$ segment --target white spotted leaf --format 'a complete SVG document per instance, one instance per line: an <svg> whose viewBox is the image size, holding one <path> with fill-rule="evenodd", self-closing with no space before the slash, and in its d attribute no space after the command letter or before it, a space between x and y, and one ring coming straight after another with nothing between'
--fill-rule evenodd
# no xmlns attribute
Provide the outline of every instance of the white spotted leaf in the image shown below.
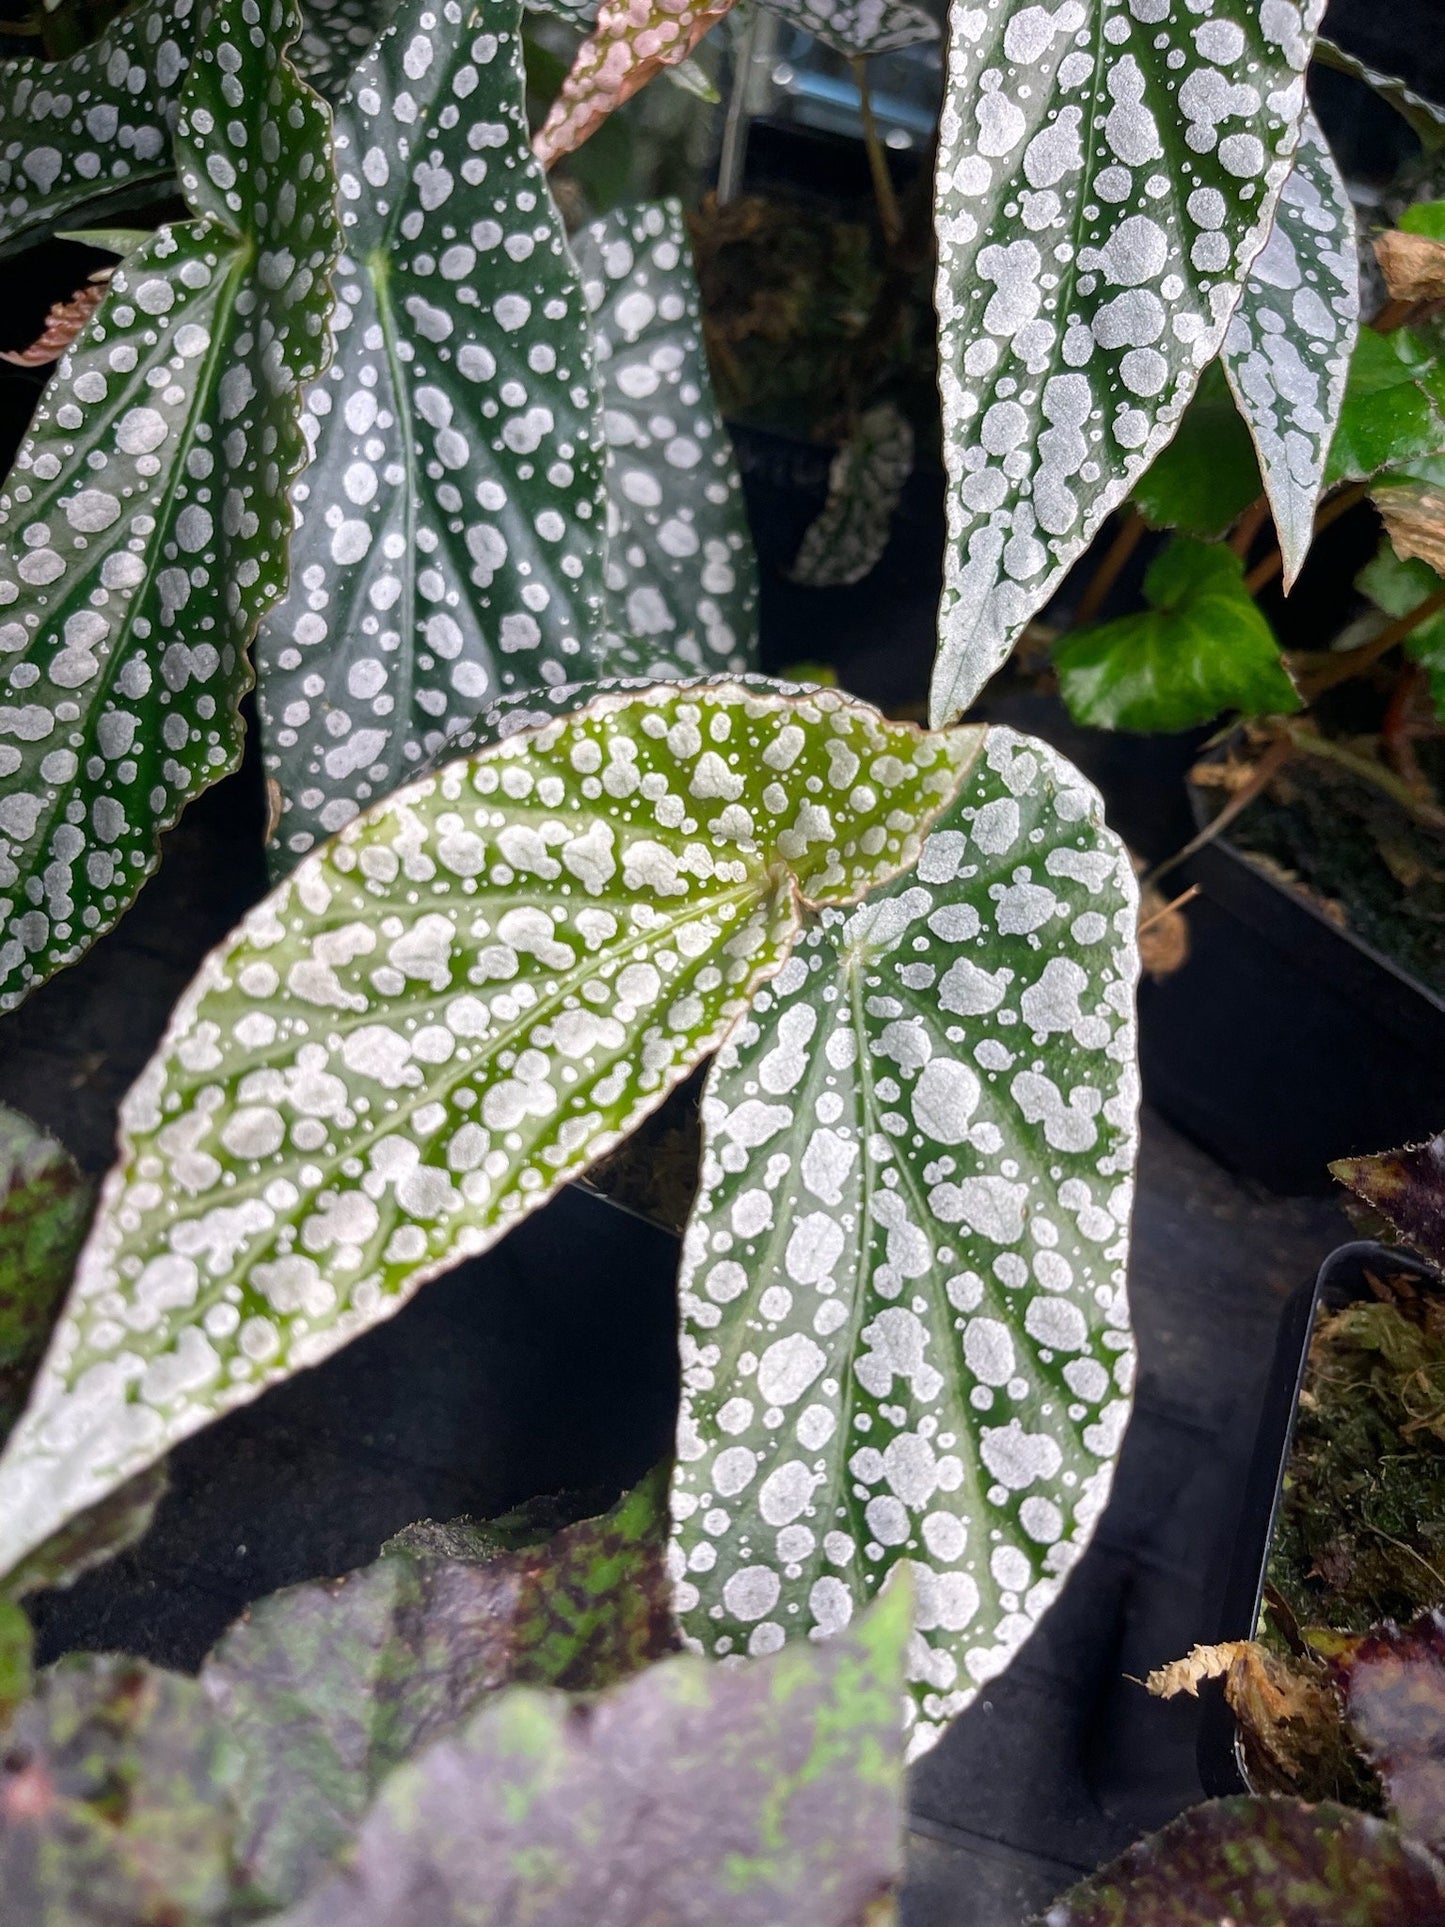
<svg viewBox="0 0 1445 1927"><path fill-rule="evenodd" d="M1328 455L1338 422L1359 322L1359 271L1354 210L1317 119L1307 110L1295 162L1282 190L1270 238L1253 264L1225 338L1222 360L1238 405L1254 439L1284 561L1284 588L1291 587L1308 552Z"/></svg>
<svg viewBox="0 0 1445 1927"><path fill-rule="evenodd" d="M488 702L512 688L572 680L595 669L600 632L603 477L583 295L558 214L527 140L517 5L406 0L336 108L335 148L344 227L331 365L306 398L312 459L298 487L291 594L264 622L255 644L264 755L280 801L273 857L284 868L364 806L393 789Z"/></svg>
<svg viewBox="0 0 1445 1927"><path fill-rule="evenodd" d="M820 587L852 585L867 575L880 560L888 544L903 487L914 467L914 437L911 425L895 404L885 401L864 412L830 467L828 496L822 511L805 533L790 573L791 579L805 586Z"/></svg>
<svg viewBox="0 0 1445 1927"><path fill-rule="evenodd" d="M912 1564L920 1635L910 1663L914 1755L1006 1663L1058 1590L1103 1507L1128 1409L1133 1361L1124 1281L1138 1095L1133 1014L1135 887L1127 857L1082 778L1045 746L994 727L955 801L937 821L916 867L854 910L823 910L717 1057L703 1097L704 1164L683 1254L683 1401L673 1499L676 1596L684 1631L710 1655L757 1653L846 1624L901 1561Z"/></svg>
<svg viewBox="0 0 1445 1927"><path fill-rule="evenodd" d="M910 4L908 0L768 0L765 10L810 33L833 50L848 57L874 56L939 39L938 22L922 7Z"/></svg>
<svg viewBox="0 0 1445 1927"><path fill-rule="evenodd" d="M165 227L116 268L106 300L52 379L0 503L0 918L0 1007L78 955L120 916L157 861L157 833L240 758L239 700L248 683L246 649L260 613L285 590L290 514L285 491L301 465L300 386L321 366L336 236L327 111L281 57L297 21L286 0L268 0L259 12L216 4L180 99L176 143L181 185L194 218Z"/></svg>
<svg viewBox="0 0 1445 1927"><path fill-rule="evenodd" d="M589 307L606 455L606 594L607 662L662 676L755 668L757 661L757 567L732 446L714 398L702 340L700 306L686 223L677 201L619 210L586 228L572 241Z"/></svg>
<svg viewBox="0 0 1445 1927"><path fill-rule="evenodd" d="M206 963L121 1113L121 1147L53 1344L0 1464L0 1573L64 1522L213 1418L395 1312L425 1279L490 1245L650 1111L744 1011L753 988L785 959L805 902L848 902L915 861L929 821L954 796L974 746L965 732L928 736L829 691L798 697L726 682L596 696L586 708L494 745L398 792L306 858Z"/></svg>
<svg viewBox="0 0 1445 1927"><path fill-rule="evenodd" d="M1053 6L952 0L950 61L936 186L940 359L950 529L930 711L938 724L964 710L1173 432L1204 368L1218 353L1250 268L1268 236L1305 112L1303 74L1324 0L1060 0Z"/></svg>
<svg viewBox="0 0 1445 1927"><path fill-rule="evenodd" d="M74 56L56 63L29 56L0 62L0 251L7 252L54 227L58 221L82 207L127 204L168 191L173 181L172 128L201 10L199 0L140 0Z"/></svg>

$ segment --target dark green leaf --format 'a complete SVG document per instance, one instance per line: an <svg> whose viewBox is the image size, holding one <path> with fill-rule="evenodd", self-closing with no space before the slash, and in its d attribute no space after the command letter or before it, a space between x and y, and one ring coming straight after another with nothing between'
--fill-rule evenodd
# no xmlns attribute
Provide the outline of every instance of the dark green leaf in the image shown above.
<svg viewBox="0 0 1445 1927"><path fill-rule="evenodd" d="M1395 224L1401 231L1439 241L1445 242L1445 201L1438 200L1417 204L1406 210Z"/></svg>
<svg viewBox="0 0 1445 1927"><path fill-rule="evenodd" d="M3 1743L3 1731L15 1710L31 1693L33 1686L33 1635L28 1617L21 1607L11 1599L0 1596L0 1743Z"/></svg>
<svg viewBox="0 0 1445 1927"><path fill-rule="evenodd" d="M1429 152L1445 146L1445 109L1421 97L1398 78L1380 73L1346 52L1331 40L1321 37L1315 41L1314 57L1323 66L1348 75L1365 83L1399 113Z"/></svg>
<svg viewBox="0 0 1445 1927"><path fill-rule="evenodd" d="M1303 75L1324 0L1213 0L1202 9L1161 0L1063 0L1055 8L952 1L949 74L937 172L938 302L949 535L930 717L940 725L963 711L1173 433L1203 369L1217 355L1255 259L1267 240L1296 151L1305 104Z"/></svg>
<svg viewBox="0 0 1445 1927"><path fill-rule="evenodd" d="M1402 1831L1440 1853L1445 1851L1445 1615L1438 1611L1426 1614L1406 1629L1387 1624L1351 1642L1332 1668L1353 1736L1380 1776L1393 1816ZM1436 1238L1445 1224L1441 1208L1442 1165L1445 1161L1445 1141L1439 1140L1431 1174Z"/></svg>
<svg viewBox="0 0 1445 1927"><path fill-rule="evenodd" d="M1384 541L1377 556L1357 577L1357 586L1390 618L1404 617L1441 589L1441 577L1425 562L1417 558L1401 559L1388 541ZM1440 612L1417 626L1405 640L1404 650L1426 669L1436 713L1445 719L1445 612Z"/></svg>
<svg viewBox="0 0 1445 1927"><path fill-rule="evenodd" d="M121 1150L45 1369L0 1462L0 1573L85 1506L212 1419L393 1314L426 1279L490 1245L631 1129L719 1041L792 946L805 903L850 902L913 863L935 812L951 801L974 749L971 731L928 736L828 690L802 696L726 682L599 694L582 710L501 742L394 795L306 860L206 962L121 1113Z"/></svg>
<svg viewBox="0 0 1445 1927"><path fill-rule="evenodd" d="M573 244L589 309L607 462L606 620L611 658L633 672L666 675L757 667L757 570L731 442L713 397L701 333L700 305L687 227L679 202L622 209L582 231Z"/></svg>
<svg viewBox="0 0 1445 1927"><path fill-rule="evenodd" d="M486 1696L511 1683L598 1692L675 1648L665 1567L665 1475L656 1475L605 1516L574 1525L529 1551L498 1555L486 1527L414 1527L386 1548L376 1564L337 1581L296 1587L263 1601L219 1644L200 1676L247 1765L238 1788L237 1859L270 1905L289 1904L302 1896L351 1837L388 1772L461 1724Z"/></svg>
<svg viewBox="0 0 1445 1927"><path fill-rule="evenodd" d="M1437 1863L1384 1822L1333 1804L1312 1806L1293 1799L1240 1797L1198 1805L1053 1904L1040 1927L1386 1927L1445 1927L1445 1885Z"/></svg>
<svg viewBox="0 0 1445 1927"><path fill-rule="evenodd" d="M176 168L170 144L178 100L202 9L199 0L140 0L79 53L59 63L24 57L0 62L0 253L7 252L44 232L81 208L122 196L135 202L169 188Z"/></svg>
<svg viewBox="0 0 1445 1927"><path fill-rule="evenodd" d="M899 1562L912 1567L919 1636L909 1659L911 1754L921 1752L1018 1647L1054 1597L1101 1513L1128 1411L1134 1364L1124 1287L1138 1092L1132 1017L1135 887L1127 856L1077 773L1041 745L992 728L954 804L939 818L916 866L854 910L825 911L719 1053L703 1098L703 1182L685 1237L682 1273L684 1395L674 1496L683 1628L709 1655L763 1652L846 1625Z"/></svg>
<svg viewBox="0 0 1445 1927"><path fill-rule="evenodd" d="M1328 455L1340 415L1353 346L1358 334L1360 275L1354 209L1314 113L1306 111L1293 167L1282 191L1269 241L1253 263L1224 343L1223 362L1237 400L1256 444L1284 563L1283 585L1289 591L1309 551Z"/></svg>
<svg viewBox="0 0 1445 1927"><path fill-rule="evenodd" d="M1423 1144L1370 1156L1337 1160L1329 1166L1334 1176L1381 1216L1430 1263L1445 1270L1445 1133ZM1445 615L1438 619L1445 630Z"/></svg>
<svg viewBox="0 0 1445 1927"><path fill-rule="evenodd" d="M397 11L397 0L302 0L302 30L293 54L293 62L299 72L324 97L337 100L345 90L361 60Z"/></svg>
<svg viewBox="0 0 1445 1927"><path fill-rule="evenodd" d="M1368 329L1360 332L1352 357L1339 424L1327 464L1326 479L1329 484L1372 476L1386 468L1445 453L1445 372L1431 343L1419 332L1401 328L1385 336Z"/></svg>
<svg viewBox="0 0 1445 1927"><path fill-rule="evenodd" d="M1151 565L1143 587L1149 610L1065 636L1055 654L1061 692L1073 718L1090 726L1148 732L1184 730L1229 710L1251 715L1290 713L1299 707L1299 698L1285 671L1270 626L1245 588L1242 562L1230 549L1177 537Z"/></svg>
<svg viewBox="0 0 1445 1927"><path fill-rule="evenodd" d="M64 1299L89 1219L92 1199L90 1188L63 1147L21 1115L0 1105L0 1441L21 1410L34 1373Z"/></svg>
<svg viewBox="0 0 1445 1927"><path fill-rule="evenodd" d="M395 787L500 692L595 674L601 603L603 479L583 296L560 220L528 142L516 0L432 10L431 0L407 0L335 110L345 252L338 267L334 360L307 398L312 460L298 487L291 596L263 622L256 643L263 744L282 810L273 853L280 869Z"/></svg>
<svg viewBox="0 0 1445 1927"><path fill-rule="evenodd" d="M831 464L827 499L820 515L807 529L790 573L791 579L808 587L848 586L862 579L874 568L887 547L903 487L914 467L914 437L911 425L895 405L886 401L864 412Z"/></svg>
<svg viewBox="0 0 1445 1927"><path fill-rule="evenodd" d="M1175 436L1136 485L1132 498L1150 524L1209 541L1221 536L1261 493L1262 481L1252 439L1234 399L1222 364L1215 360L1204 371Z"/></svg>
<svg viewBox="0 0 1445 1927"><path fill-rule="evenodd" d="M35 1695L18 1710L5 1735L0 1770L0 1881L6 1927L229 1927L232 1921L231 1838L234 1821L228 1798L237 1758L199 1683L130 1659L84 1656L63 1662L42 1675Z"/></svg>
<svg viewBox="0 0 1445 1927"><path fill-rule="evenodd" d="M468 1927L520 1927L520 1923L606 1923L611 1927L850 1927L880 1920L900 1872L902 1768L898 1710L911 1620L907 1588L899 1585L857 1627L819 1646L805 1642L742 1670L713 1667L690 1655L676 1657L581 1707L559 1695L514 1688L485 1706L463 1729L393 1775L369 1816L344 1867L276 1927L379 1927L466 1922Z"/></svg>
<svg viewBox="0 0 1445 1927"><path fill-rule="evenodd" d="M297 22L287 0L271 0L254 25L248 11L217 0L205 29L205 57L194 65L182 95L175 148L193 220L163 229L116 269L107 299L53 380L0 507L0 647L8 662L0 709L0 888L0 1006L13 1003L117 921L157 861L157 838L191 798L239 760L247 644L259 615L285 588L291 518L285 490L303 462L298 386L320 366L336 237L327 111L280 58Z"/></svg>
<svg viewBox="0 0 1445 1927"><path fill-rule="evenodd" d="M836 52L849 57L873 56L939 39L938 23L924 7L909 4L909 0L763 0L765 10L806 31Z"/></svg>

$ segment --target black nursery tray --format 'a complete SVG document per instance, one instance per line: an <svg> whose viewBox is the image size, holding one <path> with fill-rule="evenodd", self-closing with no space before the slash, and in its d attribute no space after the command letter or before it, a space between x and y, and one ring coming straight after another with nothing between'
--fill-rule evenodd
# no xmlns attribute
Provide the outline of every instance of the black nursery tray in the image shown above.
<svg viewBox="0 0 1445 1927"><path fill-rule="evenodd" d="M1334 1311L1372 1296L1366 1273L1374 1270L1433 1280L1436 1273L1406 1250L1361 1240L1339 1247L1326 1259L1314 1281L1300 1287L1288 1298L1280 1320L1275 1350L1229 1560L1216 1641L1222 1643L1256 1638L1315 1322L1321 1309ZM1211 1694L1201 1717L1197 1761L1206 1792L1221 1797L1255 1790L1250 1780L1235 1719L1221 1694Z"/></svg>

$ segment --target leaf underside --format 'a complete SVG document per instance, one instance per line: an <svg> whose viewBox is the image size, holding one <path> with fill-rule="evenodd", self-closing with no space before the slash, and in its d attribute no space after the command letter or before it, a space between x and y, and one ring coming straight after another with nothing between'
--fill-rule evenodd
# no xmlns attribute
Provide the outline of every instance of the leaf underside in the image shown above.
<svg viewBox="0 0 1445 1927"><path fill-rule="evenodd" d="M335 242L326 111L279 56L297 24L289 5L274 0L254 26L226 5L214 8L182 97L176 138L182 185L195 219L163 229L116 270L106 302L54 377L0 505L0 649L7 665L0 697L0 915L0 1007L11 1005L115 923L157 861L157 838L190 798L236 764L241 742L236 707L249 679L245 651L257 618L284 589L291 518L285 490L302 463L298 386L320 366Z"/></svg>
<svg viewBox="0 0 1445 1927"><path fill-rule="evenodd" d="M683 1654L591 1701L585 1716L561 1696L514 1690L481 1710L464 1730L396 1774L366 1820L346 1865L276 1927L395 1927L403 1920L467 1921L470 1927L511 1927L518 1922L609 1922L609 1927L728 1922L730 1927L851 1927L892 1918L891 1893L901 1873L902 1764L896 1709L909 1630L907 1591L900 1586L861 1624L823 1648L797 1647L745 1672L725 1672Z"/></svg>
<svg viewBox="0 0 1445 1927"><path fill-rule="evenodd" d="M713 397L702 340L700 306L685 218L678 202L619 210L582 231L573 244L589 309L606 454L606 661L634 673L664 676L723 670L746 671L757 667L757 570L732 445Z"/></svg>
<svg viewBox="0 0 1445 1927"><path fill-rule="evenodd" d="M949 78L936 186L937 287L950 536L930 713L937 724L962 712L1172 433L1204 367L1217 354L1247 273L1267 237L1304 111L1303 73L1323 0L1221 0L1206 16L1163 0L1064 0L1057 6L989 8L953 0Z"/></svg>
<svg viewBox="0 0 1445 1927"><path fill-rule="evenodd" d="M1254 262L1224 341L1223 362L1239 407L1254 437L1284 561L1283 587L1291 587L1309 549L1330 446L1338 423L1359 316L1359 268L1354 210L1317 119L1307 110L1293 167L1284 185L1270 238Z"/></svg>
<svg viewBox="0 0 1445 1927"><path fill-rule="evenodd" d="M306 398L312 460L298 487L291 596L263 624L255 645L266 769L281 792L274 858L281 869L406 778L488 700L513 687L576 679L599 630L602 461L595 434L585 306L557 212L527 144L517 7L408 0L335 109L344 239L331 367Z"/></svg>
<svg viewBox="0 0 1445 1927"><path fill-rule="evenodd" d="M727 1032L758 982L784 961L803 902L848 901L911 864L932 814L952 796L972 747L964 735L927 736L827 691L796 698L723 683L601 696L576 714L508 739L397 794L312 856L213 954L177 1008L167 1040L121 1108L121 1150L50 1354L0 1466L0 1573L70 1516L213 1418L394 1312L425 1279L491 1244L634 1125Z"/></svg>
<svg viewBox="0 0 1445 1927"><path fill-rule="evenodd" d="M709 1656L769 1653L789 1638L826 1635L846 1623L901 1561L912 1566L920 1638L910 1659L912 1754L922 1750L1014 1652L1055 1594L1101 1512L1129 1405L1133 1360L1124 1287L1137 1097L1132 1008L1135 889L1127 857L1077 773L1041 745L992 728L957 799L937 821L917 866L853 911L824 911L718 1055L703 1100L703 1181L683 1245L684 1395L673 1503L679 1614L686 1634Z"/></svg>

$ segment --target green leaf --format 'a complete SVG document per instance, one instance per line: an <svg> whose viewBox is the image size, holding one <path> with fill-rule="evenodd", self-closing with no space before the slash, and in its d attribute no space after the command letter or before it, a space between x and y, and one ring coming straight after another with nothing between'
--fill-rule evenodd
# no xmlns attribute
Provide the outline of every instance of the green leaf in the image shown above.
<svg viewBox="0 0 1445 1927"><path fill-rule="evenodd" d="M1445 201L1436 200L1416 204L1405 211L1395 225L1404 232L1439 241L1445 241Z"/></svg>
<svg viewBox="0 0 1445 1927"><path fill-rule="evenodd" d="M201 1682L247 1764L237 1791L237 1858L271 1906L299 1900L348 1842L388 1773L464 1721L487 1696L512 1683L593 1692L607 1688L675 1648L665 1569L665 1475L655 1475L603 1517L587 1520L524 1552L497 1555L486 1527L412 1528L389 1545L375 1564L344 1579L295 1587L261 1602L223 1639L202 1668Z"/></svg>
<svg viewBox="0 0 1445 1927"><path fill-rule="evenodd" d="M221 0L206 26L204 51L183 91L176 140L182 183L194 220L163 229L115 270L107 299L52 381L0 506L0 649L8 661L0 702L0 766L7 784L0 810L0 1008L76 957L117 920L157 861L157 838L190 799L240 759L238 703L248 681L245 650L260 613L284 590L291 519L285 491L303 461L298 386L319 368L335 240L327 112L279 57L297 22L285 0L270 0L258 25Z"/></svg>
<svg viewBox="0 0 1445 1927"><path fill-rule="evenodd" d="M299 73L324 97L332 101L343 95L357 67L397 11L397 0L302 0L302 30L291 58Z"/></svg>
<svg viewBox="0 0 1445 1927"><path fill-rule="evenodd" d="M1445 1132L1423 1144L1363 1157L1341 1159L1330 1163L1331 1173L1374 1211L1378 1211L1413 1248L1435 1267L1445 1269ZM1445 633L1445 615L1438 620Z"/></svg>
<svg viewBox="0 0 1445 1927"><path fill-rule="evenodd" d="M0 1440L4 1437L23 1406L29 1385L65 1296L90 1217L91 1189L64 1148L20 1114L0 1105Z"/></svg>
<svg viewBox="0 0 1445 1927"><path fill-rule="evenodd" d="M306 860L210 958L178 1006L163 1046L121 1108L121 1161L109 1177L69 1304L28 1409L0 1461L0 1573L70 1516L218 1415L395 1312L425 1279L490 1245L645 1116L738 1019L756 983L781 964L797 928L800 902L847 902L912 862L933 813L952 797L973 747L969 735L922 736L830 691L795 697L724 683L601 695L577 713L516 735L395 795Z"/></svg>
<svg viewBox="0 0 1445 1927"><path fill-rule="evenodd" d="M583 144L612 113L666 67L686 60L699 40L731 10L732 0L601 0L593 30L578 50L574 64L533 143L539 161L548 169Z"/></svg>
<svg viewBox="0 0 1445 1927"><path fill-rule="evenodd" d="M121 256L129 255L149 240L155 230L148 228L98 227L57 232L56 238L103 250Z"/></svg>
<svg viewBox="0 0 1445 1927"><path fill-rule="evenodd" d="M613 662L635 657L636 672L672 676L698 670L747 670L757 665L757 568L732 446L712 392L701 334L700 304L685 217L678 202L621 210L583 230L573 245L589 309L607 459L606 619Z"/></svg>
<svg viewBox="0 0 1445 1927"><path fill-rule="evenodd" d="M770 0L763 9L803 29L837 53L850 57L873 56L939 39L938 23L925 9L902 0Z"/></svg>
<svg viewBox="0 0 1445 1927"><path fill-rule="evenodd" d="M33 1635L29 1620L23 1609L11 1599L0 1597L0 1732L7 1726L15 1710L33 1691Z"/></svg>
<svg viewBox="0 0 1445 1927"><path fill-rule="evenodd" d="M1261 492L1262 482L1253 443L1233 396L1221 362L1215 360L1204 371L1174 437L1135 486L1132 499L1152 527L1173 529L1202 540L1213 540L1224 534Z"/></svg>
<svg viewBox="0 0 1445 1927"><path fill-rule="evenodd" d="M463 1730L395 1774L368 1817L346 1865L276 1927L395 1927L403 1920L465 1921L469 1927L509 1927L520 1920L654 1927L654 1923L724 1923L736 1927L851 1927L892 1918L888 1898L900 1877L903 1785L898 1706L909 1627L908 1589L899 1585L857 1628L821 1647L804 1644L747 1670L718 1669L686 1655L664 1662L580 1709L560 1695L513 1689L484 1707Z"/></svg>
<svg viewBox="0 0 1445 1927"><path fill-rule="evenodd" d="M1284 1927L1439 1927L1445 1927L1445 1887L1436 1862L1384 1822L1331 1803L1313 1806L1288 1797L1221 1799L1193 1808L1064 1896L1051 1907L1039 1927L1220 1927L1225 1921Z"/></svg>
<svg viewBox="0 0 1445 1927"><path fill-rule="evenodd" d="M1095 727L1150 732L1185 730L1229 710L1251 715L1292 713L1300 700L1284 668L1270 626L1245 587L1243 563L1229 548L1178 538L1152 564L1143 583L1149 610L1067 635L1056 648L1055 659L1061 693L1074 720Z"/></svg>
<svg viewBox="0 0 1445 1927"><path fill-rule="evenodd" d="M913 468L914 442L912 426L893 403L884 402L861 414L851 436L836 455L830 469L828 497L819 518L807 529L790 573L791 579L807 587L848 586L864 578L876 565L886 549L903 488Z"/></svg>
<svg viewBox="0 0 1445 1927"><path fill-rule="evenodd" d="M20 1707L7 1730L0 1772L0 1888L5 1894L6 1919L17 1927L162 1927L233 1927L231 1843L234 1821L227 1797L236 1757L199 1684L134 1659L83 1655L43 1672L33 1697Z"/></svg>
<svg viewBox="0 0 1445 1927"><path fill-rule="evenodd" d="M909 1663L913 1755L1005 1664L1059 1589L1103 1508L1128 1410L1133 1360L1124 1287L1138 1089L1133 1024L1135 886L1127 856L1078 773L1042 745L996 727L914 868L853 911L824 911L718 1056L705 1093L703 1181L683 1245L684 1391L673 1505L683 1631L708 1655L762 1652L845 1625L899 1562L912 1566L920 1640Z"/></svg>
<svg viewBox="0 0 1445 1927"><path fill-rule="evenodd" d="M1224 341L1223 362L1240 409L1254 439L1284 561L1283 587L1290 589L1309 550L1329 452L1341 412L1352 350L1359 331L1359 265L1354 210L1317 119L1307 110L1295 162L1282 190L1270 239L1254 261Z"/></svg>
<svg viewBox="0 0 1445 1927"><path fill-rule="evenodd" d="M948 84L937 177L938 303L949 530L939 646L929 707L935 725L962 712L1173 433L1203 368L1217 355L1252 264L1266 241L1294 155L1305 101L1302 76L1323 0L1216 0L1206 16L1163 0L1079 0L990 10L953 0Z"/></svg>
<svg viewBox="0 0 1445 1927"><path fill-rule="evenodd" d="M1386 539L1374 560L1357 577L1356 586L1393 620L1408 614L1441 589L1442 579L1426 562L1417 558L1401 560ZM1407 654L1426 668L1435 712L1445 719L1445 611L1423 621L1405 640L1403 646Z"/></svg>
<svg viewBox="0 0 1445 1927"><path fill-rule="evenodd" d="M594 644L601 618L602 457L594 420L585 305L558 215L528 144L516 4L431 11L431 0L407 0L336 108L336 162L341 184L345 252L338 266L333 362L306 400L312 461L297 488L292 593L263 623L255 644L266 769L280 791L275 861L282 868L396 785L503 690L595 674Z"/></svg>
<svg viewBox="0 0 1445 1927"><path fill-rule="evenodd" d="M1427 337L1411 329L1398 329L1385 336L1368 329L1359 332L1352 357L1338 426L1326 470L1327 484L1370 477L1385 469L1445 453L1445 370Z"/></svg>
<svg viewBox="0 0 1445 1927"><path fill-rule="evenodd" d="M122 198L136 204L170 186L176 169L170 142L179 98L202 8L193 0L140 0L77 54L58 63L23 57L0 62L0 253L8 253L55 226L76 209Z"/></svg>
<svg viewBox="0 0 1445 1927"><path fill-rule="evenodd" d="M1365 83L1401 115L1429 153L1445 147L1445 109L1421 97L1398 78L1386 75L1368 66L1327 38L1318 37L1314 46L1314 57L1322 66L1348 75Z"/></svg>

